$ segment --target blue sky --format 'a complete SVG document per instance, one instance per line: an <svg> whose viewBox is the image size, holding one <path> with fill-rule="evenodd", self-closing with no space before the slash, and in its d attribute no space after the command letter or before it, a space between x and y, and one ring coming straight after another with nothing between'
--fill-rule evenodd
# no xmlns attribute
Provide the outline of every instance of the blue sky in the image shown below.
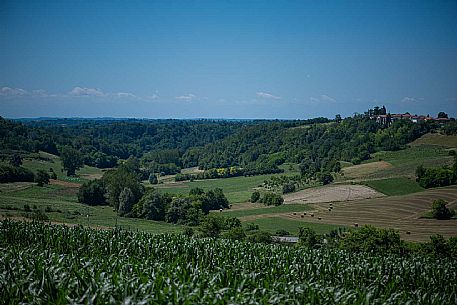
<svg viewBox="0 0 457 305"><path fill-rule="evenodd" d="M406 112L435 115L440 110L457 117L457 1L141 1L0 1L0 115L6 117L137 117L160 118L306 118L321 116L333 117L337 113L347 116L376 105L385 105L392 112Z"/></svg>

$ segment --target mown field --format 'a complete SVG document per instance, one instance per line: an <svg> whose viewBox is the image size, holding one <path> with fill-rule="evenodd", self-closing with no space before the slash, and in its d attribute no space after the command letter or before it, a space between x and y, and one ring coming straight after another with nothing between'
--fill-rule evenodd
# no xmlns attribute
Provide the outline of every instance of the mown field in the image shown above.
<svg viewBox="0 0 457 305"><path fill-rule="evenodd" d="M270 216L274 216L292 220L301 221L303 225L310 223L339 225L352 227L356 224L360 226L367 224L385 228L390 228L398 230L402 238L406 240L424 242L429 240L430 235L440 234L446 237L453 237L457 236L457 219L446 220L428 219L423 217L430 211L434 200L443 199L449 203L448 208L457 209L457 186L450 186L448 187L429 189L424 191L406 195L398 196L393 196L353 201L332 203L333 209L329 210L330 203L319 203L310 205L311 209L303 219L299 214L287 213L270 214ZM310 217L312 213L315 217Z"/></svg>
<svg viewBox="0 0 457 305"><path fill-rule="evenodd" d="M80 227L53 226L37 223L2 221L0 225L0 272L0 298L3 304L29 303L62 304L74 303L83 304L296 304L456 304L457 292L452 284L457 282L457 266L453 260L421 256L378 255L366 253L349 253L338 250L331 251L324 249L314 250L298 247L258 244L225 240L188 238L183 235L156 235L116 230L96 230Z"/></svg>

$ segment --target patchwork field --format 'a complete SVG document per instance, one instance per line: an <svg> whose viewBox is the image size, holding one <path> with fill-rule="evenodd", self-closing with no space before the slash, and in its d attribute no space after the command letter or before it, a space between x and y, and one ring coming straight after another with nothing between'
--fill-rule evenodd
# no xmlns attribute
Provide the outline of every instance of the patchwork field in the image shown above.
<svg viewBox="0 0 457 305"><path fill-rule="evenodd" d="M453 208L457 208L457 186L451 186L442 188L432 189L417 193L403 196L394 196L345 202L332 203L333 209L329 210L331 203L318 203L310 205L311 210L308 211L306 215L302 215L290 213L283 213L272 215L305 223L334 224L333 225L353 226L357 223L359 226L367 224L379 227L391 228L399 230L402 237L407 240L420 241L428 241L430 235L436 234L440 234L446 237L457 236L457 219L445 220L438 220L421 218L425 213L431 210L431 203L437 199L443 199L449 202L449 207Z"/></svg>

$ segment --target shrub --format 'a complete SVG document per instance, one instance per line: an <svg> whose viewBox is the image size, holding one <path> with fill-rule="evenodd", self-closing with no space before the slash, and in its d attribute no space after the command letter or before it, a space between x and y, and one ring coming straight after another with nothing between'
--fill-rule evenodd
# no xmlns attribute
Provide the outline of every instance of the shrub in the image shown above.
<svg viewBox="0 0 457 305"><path fill-rule="evenodd" d="M135 197L131 189L127 187L125 187L122 191L119 196L119 206L118 213L121 215L128 215L131 211L135 202Z"/></svg>
<svg viewBox="0 0 457 305"><path fill-rule="evenodd" d="M241 227L236 227L232 228L223 234L223 238L234 240L244 240L246 237L246 235L243 228Z"/></svg>
<svg viewBox="0 0 457 305"><path fill-rule="evenodd" d="M225 223L224 229L228 230L230 229L242 227L241 221L238 218L234 217L229 217L231 218L226 218Z"/></svg>
<svg viewBox="0 0 457 305"><path fill-rule="evenodd" d="M96 180L89 181L85 183L79 188L78 197L78 201L85 204L92 205L103 205L107 204L105 196L106 192L105 184L102 180L94 179Z"/></svg>
<svg viewBox="0 0 457 305"><path fill-rule="evenodd" d="M249 242L260 243L270 243L272 242L272 238L270 233L265 231L258 231L246 237Z"/></svg>
<svg viewBox="0 0 457 305"><path fill-rule="evenodd" d="M35 176L35 182L36 182L38 186L42 187L45 184L49 184L49 181L50 177L48 173L46 171L42 170L38 170Z"/></svg>
<svg viewBox="0 0 457 305"><path fill-rule="evenodd" d="M301 227L299 231L299 243L309 248L315 248L319 243L320 238L319 237L316 232L312 229L307 227Z"/></svg>
<svg viewBox="0 0 457 305"><path fill-rule="evenodd" d="M14 167L7 165L0 165L0 183L17 182L33 182L35 177L34 173L28 169L21 167Z"/></svg>
<svg viewBox="0 0 457 305"><path fill-rule="evenodd" d="M245 226L245 231L255 231L259 230L259 226L257 224L251 223L247 223Z"/></svg>
<svg viewBox="0 0 457 305"><path fill-rule="evenodd" d="M378 229L372 226L366 225L359 229L349 231L341 240L340 247L344 249L356 252L393 253L400 253L403 248L399 233L392 229Z"/></svg>
<svg viewBox="0 0 457 305"><path fill-rule="evenodd" d="M154 190L147 192L140 200L138 204L138 208L142 206L142 210L135 213L135 217L139 217L143 216L147 219L152 220L161 221L165 220L165 206L171 202L171 198L166 194L163 195Z"/></svg>
<svg viewBox="0 0 457 305"><path fill-rule="evenodd" d="M149 179L150 184L158 184L158 180L156 174L152 173L149 176L148 181Z"/></svg>
<svg viewBox="0 0 457 305"><path fill-rule="evenodd" d="M441 199L437 199L439 200L435 200L432 204L432 217L436 219L443 220L449 219L454 216L455 212L446 207L447 203L447 202Z"/></svg>
<svg viewBox="0 0 457 305"><path fill-rule="evenodd" d="M223 229L224 228L225 218L221 216L213 214L209 214L211 215L206 216L201 223L200 227L199 229L204 237L218 237Z"/></svg>
<svg viewBox="0 0 457 305"><path fill-rule="evenodd" d="M329 173L321 173L319 177L319 181L324 185L330 184L334 180L333 176Z"/></svg>
<svg viewBox="0 0 457 305"><path fill-rule="evenodd" d="M282 204L283 204L284 200L281 195L274 193L270 192L266 192L261 200L262 204L263 203L266 205L273 205L278 206Z"/></svg>
<svg viewBox="0 0 457 305"><path fill-rule="evenodd" d="M250 202L254 203L258 201L260 198L260 193L258 191L254 191L251 195Z"/></svg>
<svg viewBox="0 0 457 305"><path fill-rule="evenodd" d="M282 190L283 194L294 192L296 189L296 187L294 183L287 183L283 185L283 189Z"/></svg>
<svg viewBox="0 0 457 305"><path fill-rule="evenodd" d="M275 235L280 236L289 236L290 234L290 232L286 230L282 229L278 230L275 233Z"/></svg>

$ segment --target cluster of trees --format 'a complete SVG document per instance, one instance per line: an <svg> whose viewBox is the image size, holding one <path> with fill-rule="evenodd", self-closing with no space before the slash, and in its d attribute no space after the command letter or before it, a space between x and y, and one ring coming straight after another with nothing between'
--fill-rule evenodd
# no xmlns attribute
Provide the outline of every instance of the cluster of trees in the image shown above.
<svg viewBox="0 0 457 305"><path fill-rule="evenodd" d="M198 120L99 120L77 119L59 119L26 121L18 122L4 119L0 117L0 146L4 149L34 152L40 150L59 155L61 146L70 146L82 153L86 164L101 167L112 167L116 159L126 159L130 156L141 157L147 152L175 149L179 150L179 156L189 148L200 146L223 139L245 125L256 123L252 121L238 122L234 121Z"/></svg>
<svg viewBox="0 0 457 305"><path fill-rule="evenodd" d="M433 218L441 220L447 220L451 218L455 215L455 211L453 209L449 209L447 206L447 202L446 201L442 199L437 199L439 200L435 200L432 204L432 211L431 213Z"/></svg>
<svg viewBox="0 0 457 305"><path fill-rule="evenodd" d="M17 182L33 182L35 178L35 177L34 173L30 170L26 168L18 166L6 165L0 165L0 183Z"/></svg>
<svg viewBox="0 0 457 305"><path fill-rule="evenodd" d="M198 225L203 216L209 213L210 210L215 210L224 209L229 207L229 203L222 190L217 188L206 192L199 188L191 189L188 195L179 195L163 194L154 189L146 190L141 181L141 172L138 159L131 157L115 170L106 171L102 179L90 181L85 183L80 187L78 195L78 200L83 203L91 205L102 205L109 204L117 211L120 216L139 218L191 225Z"/></svg>
<svg viewBox="0 0 457 305"><path fill-rule="evenodd" d="M317 233L312 229L307 227L300 228L299 235L299 245L311 248L318 248L325 247L335 249L340 249L352 252L381 253L386 254L386 253L402 255L417 254L431 255L437 257L446 257L457 258L457 237L453 237L447 240L440 235L431 236L431 241L428 243L409 243L402 240L397 230L389 229L377 228L367 225L355 230L346 230L342 229L334 230L327 234L322 235Z"/></svg>
<svg viewBox="0 0 457 305"><path fill-rule="evenodd" d="M450 185L457 184L457 158L455 155L454 159L454 163L452 167L445 166L436 168L426 168L422 165L418 166L416 170L416 180L422 187L426 188L447 186Z"/></svg>
<svg viewBox="0 0 457 305"><path fill-rule="evenodd" d="M0 165L0 183L19 182L36 182L38 186L44 186L45 184L49 184L49 181L51 178L56 179L56 175L51 168L51 175L47 172L40 169L35 173L29 169L22 167L22 157L17 153L10 156L9 164Z"/></svg>
<svg viewBox="0 0 457 305"><path fill-rule="evenodd" d="M241 222L238 218L232 217L226 217L212 213L202 218L201 223L196 232L191 228L187 228L185 232L188 236L205 237L220 238L242 241L244 240L249 242L260 243L272 243L272 235L268 232L259 230L258 225L250 223L243 227Z"/></svg>
<svg viewBox="0 0 457 305"><path fill-rule="evenodd" d="M248 176L280 173L285 172L274 164L265 168L258 164L249 166L245 168L237 167L233 166L226 168L212 168L196 174L186 173L188 174L182 174L180 173L175 176L175 181L181 181L201 179L206 179L225 178L243 176Z"/></svg>
<svg viewBox="0 0 457 305"><path fill-rule="evenodd" d="M277 206L282 205L284 201L283 197L279 194L272 192L267 192L262 195L258 191L254 191L251 195L250 201L253 203L259 202L264 204L267 205L273 205Z"/></svg>
<svg viewBox="0 0 457 305"><path fill-rule="evenodd" d="M400 120L393 123L388 126L384 126L366 116L361 115L328 124L316 124L309 122L267 122L246 126L242 128L232 135L224 139L200 148L191 149L185 152L182 158L184 165L197 165L202 169L240 167L244 168L256 164L262 164L268 167L285 163L283 162L299 163L302 176L315 179L320 179L322 183L331 182L331 172L340 172L341 166L337 160L347 161L357 164L370 158L370 154L380 150L396 150L404 148L407 144L436 127L431 123L413 123L407 120Z"/></svg>

